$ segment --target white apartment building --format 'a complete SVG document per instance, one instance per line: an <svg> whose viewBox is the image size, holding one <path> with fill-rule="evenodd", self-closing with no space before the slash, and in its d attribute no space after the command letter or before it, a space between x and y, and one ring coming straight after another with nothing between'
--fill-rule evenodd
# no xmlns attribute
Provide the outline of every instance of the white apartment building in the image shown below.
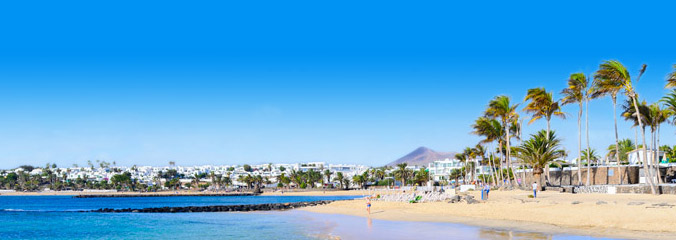
<svg viewBox="0 0 676 240"><path fill-rule="evenodd" d="M461 169L464 165L460 160L447 158L443 160L438 160L428 164L429 173L431 178L435 181L448 180L448 177L453 169Z"/></svg>

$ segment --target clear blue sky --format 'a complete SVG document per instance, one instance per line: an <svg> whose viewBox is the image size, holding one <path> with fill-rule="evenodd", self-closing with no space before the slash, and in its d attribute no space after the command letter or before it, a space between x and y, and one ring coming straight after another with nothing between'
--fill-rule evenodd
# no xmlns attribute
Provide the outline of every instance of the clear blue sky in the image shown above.
<svg viewBox="0 0 676 240"><path fill-rule="evenodd" d="M50 161L65 166L97 159L116 162L120 165L166 165L169 160L181 165L319 161L380 166L424 145L439 151L454 151L475 144L479 138L470 135L470 125L492 97L503 93L521 102L527 89L541 86L557 93L565 86L568 75L580 71L591 74L602 60L618 59L635 73L643 62L649 67L636 89L652 103L664 95L664 78L676 60L673 3L571 2L537 2L523 3L479 1L475 3L330 1L221 3L166 1L107 1L55 2L20 1L0 3L0 153L0 169L26 164L43 165ZM601 150L613 142L611 101L607 98L593 101L590 114L592 147ZM552 127L564 138L567 150L576 150L576 106L565 107L570 119L552 121ZM670 126L662 130L662 143L675 145L674 128ZM620 120L620 137L634 137L629 124ZM544 128L544 121L526 127L526 134Z"/></svg>

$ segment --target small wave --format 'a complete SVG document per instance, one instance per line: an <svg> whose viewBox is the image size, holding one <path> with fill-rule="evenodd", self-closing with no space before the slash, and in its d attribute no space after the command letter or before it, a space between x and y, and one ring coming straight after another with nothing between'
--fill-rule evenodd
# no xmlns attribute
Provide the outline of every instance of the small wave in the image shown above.
<svg viewBox="0 0 676 240"><path fill-rule="evenodd" d="M59 210L36 210L18 209L0 209L0 212L72 212L89 211L86 209L77 209Z"/></svg>
<svg viewBox="0 0 676 240"><path fill-rule="evenodd" d="M30 211L32 210L16 209L0 209L0 212L21 212Z"/></svg>

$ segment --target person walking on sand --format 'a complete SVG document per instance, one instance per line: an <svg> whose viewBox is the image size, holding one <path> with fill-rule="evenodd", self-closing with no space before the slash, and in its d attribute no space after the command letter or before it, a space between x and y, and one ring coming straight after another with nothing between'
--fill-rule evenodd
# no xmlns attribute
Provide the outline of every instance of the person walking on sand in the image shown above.
<svg viewBox="0 0 676 240"><path fill-rule="evenodd" d="M371 205L370 198L368 197L366 197L366 209L369 215L370 215L370 209Z"/></svg>
<svg viewBox="0 0 676 240"><path fill-rule="evenodd" d="M536 198L537 196L537 190L538 186L537 182L533 182L532 186L533 192L533 197Z"/></svg>
<svg viewBox="0 0 676 240"><path fill-rule="evenodd" d="M490 189L490 187L488 183L484 183L483 191L485 192L485 200L488 200L489 193Z"/></svg>

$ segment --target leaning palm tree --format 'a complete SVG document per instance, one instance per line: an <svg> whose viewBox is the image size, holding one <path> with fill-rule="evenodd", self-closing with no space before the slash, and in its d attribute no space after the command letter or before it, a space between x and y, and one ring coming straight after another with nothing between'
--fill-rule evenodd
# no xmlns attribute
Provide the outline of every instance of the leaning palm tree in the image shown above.
<svg viewBox="0 0 676 240"><path fill-rule="evenodd" d="M588 81L583 73L575 73L570 76L568 83L568 87L562 90L561 94L564 96L561 100L562 105L565 105L575 103L579 104L578 119L577 124L578 122L578 169L577 173L578 177L578 183L582 183L581 172L581 160L582 158L581 153L582 149L581 147L582 143L581 128L581 121L583 110L583 104L586 100L587 90ZM586 185L589 186L590 182L590 169L588 164L587 172L587 176Z"/></svg>
<svg viewBox="0 0 676 240"><path fill-rule="evenodd" d="M639 112L639 109L637 95L633 86L629 71L619 61L613 60L605 61L599 66L599 70L595 73L602 79L614 79L614 81L619 82L626 96L631 99L636 112ZM651 169L648 167L647 154L647 149L643 151L644 167L648 181L652 194L657 194L655 186L653 182ZM638 82L646 69L647 65L643 64L635 81ZM642 129L644 123L640 117L637 117L638 123L640 129ZM645 133L642 131L642 137L643 147L647 146L645 139Z"/></svg>
<svg viewBox="0 0 676 240"><path fill-rule="evenodd" d="M610 96L612 101L613 107L614 126L615 138L615 151L613 152L620 153L619 144L619 138L617 124L617 95L621 90L623 85L623 81L617 77L607 71L602 71L598 70L594 75L594 90L591 95L596 98L606 96ZM617 171L620 171L620 154L614 154L618 167Z"/></svg>
<svg viewBox="0 0 676 240"><path fill-rule="evenodd" d="M499 152L502 153L503 139L504 133L503 128L499 121L497 120L484 117L479 117L472 126L473 130L472 133L476 135L482 136L485 138L479 142L482 144L489 144L493 142L497 142L497 147ZM494 174L497 182L502 182L502 180L498 174L497 168L494 168L492 159L490 162L492 171Z"/></svg>
<svg viewBox="0 0 676 240"><path fill-rule="evenodd" d="M673 71L667 75L667 80L666 78L667 83L665 87L666 88L672 88L676 87L676 64L674 64L673 67Z"/></svg>
<svg viewBox="0 0 676 240"><path fill-rule="evenodd" d="M484 114L487 117L495 118L500 120L502 124L506 129L510 128L508 124L514 122L514 120L518 119L518 114L516 110L519 104L512 104L509 97L502 95L500 95L491 100ZM506 130L508 131L504 131L505 137L504 139L506 148L505 159L508 168L513 168L511 161L510 130Z"/></svg>
<svg viewBox="0 0 676 240"><path fill-rule="evenodd" d="M552 93L548 92L543 88L534 88L528 90L524 101L529 103L524 107L523 111L527 113L531 114L531 119L527 124L531 124L536 121L543 118L547 121L547 128L546 132L549 133L551 130L550 126L551 118L555 116L565 119L565 113L561 111L558 101L553 100Z"/></svg>
<svg viewBox="0 0 676 240"><path fill-rule="evenodd" d="M515 157L526 164L531 166L533 169L533 176L538 184L538 186L542 186L540 182L540 178L544 168L559 159L564 158L565 154L565 151L560 149L560 140L556 138L556 136L554 132L547 133L546 131L542 130L537 133L530 136L532 137L521 144L521 145L514 148L515 152Z"/></svg>

